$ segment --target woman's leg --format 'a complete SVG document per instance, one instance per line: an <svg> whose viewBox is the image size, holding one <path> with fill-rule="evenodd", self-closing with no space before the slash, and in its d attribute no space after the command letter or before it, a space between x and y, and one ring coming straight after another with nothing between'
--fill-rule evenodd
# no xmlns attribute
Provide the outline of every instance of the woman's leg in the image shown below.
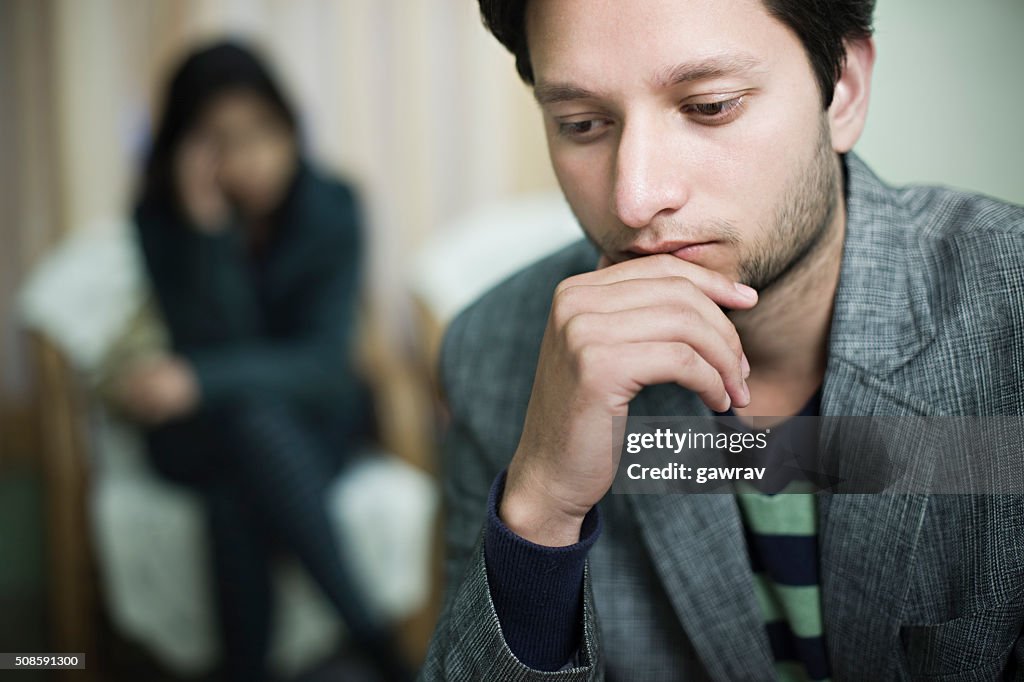
<svg viewBox="0 0 1024 682"><path fill-rule="evenodd" d="M224 454L234 458L232 466L257 511L273 529L283 545L294 552L327 596L345 623L355 644L382 665L400 669L394 643L387 630L370 611L361 586L357 584L350 567L350 557L327 513L326 492L337 470L331 462L337 460L314 435L308 425L296 411L286 404L269 401L253 401L232 409L231 414L223 423L236 447L226 448Z"/></svg>
<svg viewBox="0 0 1024 682"><path fill-rule="evenodd" d="M273 601L271 577L272 548L267 528L260 523L234 474L225 463L225 446L217 420L202 415L168 424L148 433L149 456L156 469L167 478L198 491L203 504L211 548L210 554L216 612L223 652L223 664L227 680L234 682L260 682L266 679Z"/></svg>
<svg viewBox="0 0 1024 682"><path fill-rule="evenodd" d="M231 682L262 682L266 680L273 608L271 573L272 550L266 528L255 518L248 501L234 485L208 487L204 492L212 545L212 559L218 615L224 648L225 678Z"/></svg>
<svg viewBox="0 0 1024 682"><path fill-rule="evenodd" d="M299 413L286 403L269 400L252 400L196 418L217 435L211 441L219 444L216 452L198 456L193 452L186 456L203 462L195 468L204 486L225 476L236 484L251 511L284 547L292 551L319 585L343 620L355 645L398 680L405 677L391 633L369 610L361 588L353 577L345 548L327 514L326 491L336 472L337 453L328 452ZM164 461L165 470L181 465Z"/></svg>

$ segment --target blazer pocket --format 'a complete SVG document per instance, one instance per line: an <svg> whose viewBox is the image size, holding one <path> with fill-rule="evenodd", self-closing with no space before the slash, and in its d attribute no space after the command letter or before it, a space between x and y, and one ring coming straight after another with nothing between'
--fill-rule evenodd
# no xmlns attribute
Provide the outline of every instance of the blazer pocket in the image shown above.
<svg viewBox="0 0 1024 682"><path fill-rule="evenodd" d="M911 679L950 682L973 680L998 680L1008 665L1014 645L1021 636L1024 622L1020 595L1006 603L973 614L936 624L907 624L900 627L900 638Z"/></svg>

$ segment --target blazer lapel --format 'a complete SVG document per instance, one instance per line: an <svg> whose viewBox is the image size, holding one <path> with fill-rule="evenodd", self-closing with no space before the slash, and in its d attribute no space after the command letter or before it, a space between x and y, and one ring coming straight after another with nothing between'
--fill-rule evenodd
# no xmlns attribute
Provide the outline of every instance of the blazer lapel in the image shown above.
<svg viewBox="0 0 1024 682"><path fill-rule="evenodd" d="M898 372L930 343L936 332L922 269L903 265L913 262L904 231L899 228L894 194L852 153L847 157L847 225L842 265L830 329L828 365L823 386L821 412L824 417L874 416L891 417L922 417L942 414L924 399L899 388ZM928 507L928 494L820 494L819 499L819 536L823 626L832 670L852 679L894 679L900 677L893 643L898 642L900 610L910 587L917 544ZM895 464L927 468L935 434L928 432L922 419L880 421L886 429L898 425L899 433L884 433ZM914 477L924 490L931 472L917 469ZM831 430L838 422L825 420L824 427Z"/></svg>
<svg viewBox="0 0 1024 682"><path fill-rule="evenodd" d="M722 681L774 679L775 675L770 649L760 609L754 593L752 575L739 513L734 496L730 494L640 494L629 496L643 539L676 613L711 678ZM694 395L675 386L654 386L643 391L631 405L631 414L668 416L685 415L712 415Z"/></svg>
<svg viewBox="0 0 1024 682"><path fill-rule="evenodd" d="M899 638L900 610L910 587L916 550L930 495L924 494L825 494L819 496L819 533L822 615L827 648L832 669L855 679L897 679L900 661L892 648ZM823 416L838 417L854 414L869 414L890 417L913 417L934 416L936 411L913 396L903 394L851 365L839 363L828 372L823 393ZM904 461L927 462L929 450L936 446L922 419L899 420L901 451L895 454ZM918 471L914 480L926 487L930 473ZM885 421L887 428L896 422Z"/></svg>

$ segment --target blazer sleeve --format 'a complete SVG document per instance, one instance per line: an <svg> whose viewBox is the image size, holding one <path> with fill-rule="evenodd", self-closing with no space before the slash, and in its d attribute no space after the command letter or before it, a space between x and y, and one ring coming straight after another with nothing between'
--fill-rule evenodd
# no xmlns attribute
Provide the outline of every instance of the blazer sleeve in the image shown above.
<svg viewBox="0 0 1024 682"><path fill-rule="evenodd" d="M482 680L592 682L605 679L598 624L591 592L589 569L584 570L583 603L583 634L578 666L556 672L544 672L529 668L517 659L506 643L489 589L483 544L488 492L495 473L486 465L483 452L468 428L455 419L446 438L443 454L445 499L447 510L446 538L447 558L447 593L444 607L428 651L426 661L419 678L425 682Z"/></svg>

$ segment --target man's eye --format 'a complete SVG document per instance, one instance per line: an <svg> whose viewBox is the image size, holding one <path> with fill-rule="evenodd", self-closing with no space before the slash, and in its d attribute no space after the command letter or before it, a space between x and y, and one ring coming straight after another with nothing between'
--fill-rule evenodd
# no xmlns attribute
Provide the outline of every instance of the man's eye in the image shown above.
<svg viewBox="0 0 1024 682"><path fill-rule="evenodd" d="M609 124L608 121L600 119L590 119L580 121L560 122L558 125L558 134L575 141L588 141L595 138L601 134Z"/></svg>
<svg viewBox="0 0 1024 682"><path fill-rule="evenodd" d="M713 102L686 104L683 108L684 112L693 115L699 122L714 125L729 122L737 116L744 100L743 96L731 99Z"/></svg>

